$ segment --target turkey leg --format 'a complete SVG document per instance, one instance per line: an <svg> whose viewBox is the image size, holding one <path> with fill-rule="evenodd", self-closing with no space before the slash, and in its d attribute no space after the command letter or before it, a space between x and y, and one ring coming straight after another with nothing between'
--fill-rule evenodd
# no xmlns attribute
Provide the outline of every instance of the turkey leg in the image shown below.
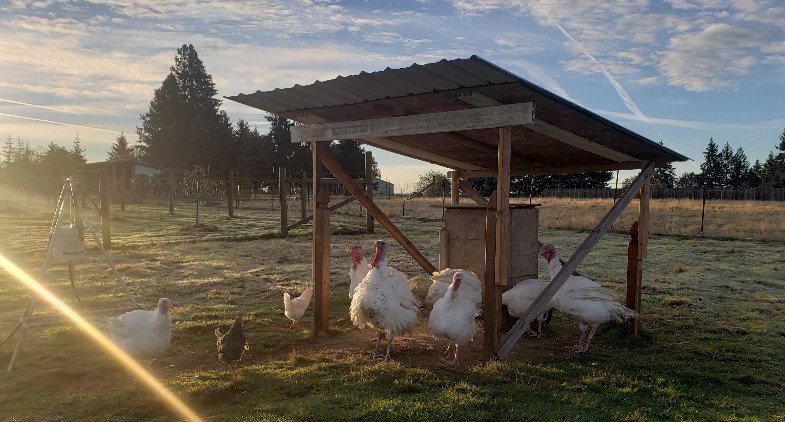
<svg viewBox="0 0 785 422"><path fill-rule="evenodd" d="M457 366L458 364L458 350L459 348L457 344L455 346L455 356L453 360L448 362L447 365L452 365Z"/></svg>
<svg viewBox="0 0 785 422"><path fill-rule="evenodd" d="M395 336L394 332L391 332L388 338L387 351L387 352L386 356L382 359L380 359L384 362L388 362L392 360L391 357L391 346L393 342L393 340Z"/></svg>
<svg viewBox="0 0 785 422"><path fill-rule="evenodd" d="M572 350L576 353L579 353L583 351L583 345L586 335L586 328L581 327L580 330L581 330L581 334L578 345L574 346L566 346L564 347Z"/></svg>
<svg viewBox="0 0 785 422"><path fill-rule="evenodd" d="M380 342L382 338L382 331L378 329L376 329L377 336L376 339L376 345L373 353L371 356L374 360L378 359L382 356L379 353L379 348Z"/></svg>
<svg viewBox="0 0 785 422"><path fill-rule="evenodd" d="M599 326L594 326L588 336L583 346L582 350L578 351L580 352L584 352L588 349L590 342L598 327Z"/></svg>

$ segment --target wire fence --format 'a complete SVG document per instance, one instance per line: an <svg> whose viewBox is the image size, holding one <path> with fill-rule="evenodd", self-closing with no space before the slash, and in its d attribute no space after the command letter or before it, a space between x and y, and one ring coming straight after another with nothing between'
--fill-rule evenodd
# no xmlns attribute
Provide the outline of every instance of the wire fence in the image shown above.
<svg viewBox="0 0 785 422"><path fill-rule="evenodd" d="M769 201L785 201L785 188L726 188L724 189L651 189L651 199L699 200L705 199L710 200ZM621 196L623 189L607 188L580 189L558 188L556 189L544 189L540 196L544 198L598 199L613 199Z"/></svg>

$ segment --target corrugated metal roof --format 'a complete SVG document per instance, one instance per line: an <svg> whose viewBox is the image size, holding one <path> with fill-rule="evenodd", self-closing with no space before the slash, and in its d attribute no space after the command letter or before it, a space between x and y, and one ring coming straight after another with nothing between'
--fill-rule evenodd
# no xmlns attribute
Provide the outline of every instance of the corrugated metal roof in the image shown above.
<svg viewBox="0 0 785 422"><path fill-rule="evenodd" d="M501 104L510 104L532 101L536 106L538 119L596 143L623 153L637 160L684 161L688 158L629 130L476 56L467 59L444 60L434 63L367 73L321 81L308 85L233 96L228 99L298 121L306 113L336 122L457 110L473 107L464 101L458 101L456 93L471 90ZM592 164L614 165L612 161L585 152L524 128L513 134L513 152L519 157L522 169L526 157L547 167L565 167ZM492 168L494 157L488 153L452 145L437 135L428 138L418 137L401 137L393 139L406 147L394 152L409 151L406 155L443 165L454 159L466 163L466 169L475 167ZM490 145L495 145L492 131L479 131L460 135ZM435 154L450 158L445 160L423 158ZM422 156L412 152L412 148L424 151ZM379 111L387 109L392 113L386 115ZM513 168L516 161L514 153Z"/></svg>

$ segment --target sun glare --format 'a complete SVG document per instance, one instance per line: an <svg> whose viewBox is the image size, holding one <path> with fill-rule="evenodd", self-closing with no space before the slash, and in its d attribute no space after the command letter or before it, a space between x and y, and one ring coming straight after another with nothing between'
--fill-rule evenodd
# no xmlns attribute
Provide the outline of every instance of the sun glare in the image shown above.
<svg viewBox="0 0 785 422"><path fill-rule="evenodd" d="M32 289L42 298L57 308L66 316L88 334L100 345L123 364L141 380L152 392L166 400L171 408L188 420L196 422L202 421L202 419L133 359L96 328L70 307L64 303L5 257L0 254L0 266L17 279Z"/></svg>

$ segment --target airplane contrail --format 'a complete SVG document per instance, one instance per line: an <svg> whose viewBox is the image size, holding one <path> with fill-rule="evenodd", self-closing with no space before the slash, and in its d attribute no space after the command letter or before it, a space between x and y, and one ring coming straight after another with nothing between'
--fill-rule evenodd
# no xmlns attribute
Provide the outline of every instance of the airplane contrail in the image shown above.
<svg viewBox="0 0 785 422"><path fill-rule="evenodd" d="M29 117L15 115L4 113L0 113L0 116L4 116L22 119L37 121L68 126L76 127L107 132L119 134L124 132L117 131L80 125L67 123L59 122L48 120ZM130 134L128 135L135 136Z"/></svg>
<svg viewBox="0 0 785 422"><path fill-rule="evenodd" d="M584 55L589 58L597 64L604 75L613 86L624 103L627 108L634 114L650 125L659 136L670 144L670 142L659 132L652 122L638 107L626 91L621 85L610 73L605 66L585 49L582 44L569 34L559 23L552 21L555 25L566 37L579 46Z"/></svg>
<svg viewBox="0 0 785 422"><path fill-rule="evenodd" d="M44 106L32 104L21 102L11 100L1 99L0 100L0 101L10 103L22 105L39 108L50 110L67 113L76 114L75 112L69 111L64 110L51 107Z"/></svg>

